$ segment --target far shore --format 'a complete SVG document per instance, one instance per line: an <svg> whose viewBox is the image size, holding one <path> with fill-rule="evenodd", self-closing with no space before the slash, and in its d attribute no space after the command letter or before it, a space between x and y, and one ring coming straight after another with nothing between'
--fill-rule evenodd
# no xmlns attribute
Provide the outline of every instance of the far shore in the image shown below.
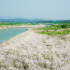
<svg viewBox="0 0 70 70"><path fill-rule="evenodd" d="M0 30L5 30L11 28L33 28L44 27L46 25L41 25L43 24L39 25L4 25L0 26Z"/></svg>

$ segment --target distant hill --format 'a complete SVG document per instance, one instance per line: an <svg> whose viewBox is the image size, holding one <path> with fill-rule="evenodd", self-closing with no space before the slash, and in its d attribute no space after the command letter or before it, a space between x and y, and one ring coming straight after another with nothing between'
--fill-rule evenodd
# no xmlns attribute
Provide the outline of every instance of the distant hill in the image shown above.
<svg viewBox="0 0 70 70"><path fill-rule="evenodd" d="M54 20L56 21L52 20L47 20L35 19L27 19L23 18L25 19L19 18L15 18L17 19L0 19L0 22L4 22L11 23L70 23L70 20Z"/></svg>

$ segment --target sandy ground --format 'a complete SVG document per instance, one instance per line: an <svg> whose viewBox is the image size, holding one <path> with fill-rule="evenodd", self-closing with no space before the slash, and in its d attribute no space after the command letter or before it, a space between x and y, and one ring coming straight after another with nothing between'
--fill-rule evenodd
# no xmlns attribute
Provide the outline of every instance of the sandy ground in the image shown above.
<svg viewBox="0 0 70 70"><path fill-rule="evenodd" d="M43 27L47 25L39 24L41 25L12 25L4 26L6 25L0 26L0 30L5 30L11 28L34 28Z"/></svg>
<svg viewBox="0 0 70 70"><path fill-rule="evenodd" d="M5 42L0 45L0 70L70 70L70 34L69 34L64 37L58 37L60 36L55 37L51 37L47 35L45 35L39 34L31 30L29 30L25 32L20 34Z"/></svg>
<svg viewBox="0 0 70 70"><path fill-rule="evenodd" d="M43 27L47 25L39 24L41 25L24 25L20 26L22 25L18 26L10 26L13 27L20 27L27 28L25 27L30 28L34 28Z"/></svg>

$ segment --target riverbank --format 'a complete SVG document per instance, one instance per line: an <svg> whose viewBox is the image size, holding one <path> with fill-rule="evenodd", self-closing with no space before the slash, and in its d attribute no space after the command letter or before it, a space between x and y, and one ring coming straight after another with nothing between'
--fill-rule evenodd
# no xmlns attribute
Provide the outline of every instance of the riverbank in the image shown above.
<svg viewBox="0 0 70 70"><path fill-rule="evenodd" d="M0 30L5 30L11 28L9 26L1 25L0 28Z"/></svg>
<svg viewBox="0 0 70 70"><path fill-rule="evenodd" d="M63 37L55 36L56 37L51 37L47 35L43 34L39 34L30 29L29 30L16 36L17 37L14 37L11 39L5 42L0 45L0 70L70 70L70 34L67 35Z"/></svg>
<svg viewBox="0 0 70 70"><path fill-rule="evenodd" d="M25 24L27 25L2 25L0 26L0 30L5 30L11 28L33 28L44 27L45 25L40 24L42 25L29 25Z"/></svg>

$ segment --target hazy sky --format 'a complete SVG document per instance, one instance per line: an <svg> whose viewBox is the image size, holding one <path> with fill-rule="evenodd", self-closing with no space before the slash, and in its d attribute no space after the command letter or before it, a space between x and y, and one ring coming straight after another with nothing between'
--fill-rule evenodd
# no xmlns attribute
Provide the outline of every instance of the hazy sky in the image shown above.
<svg viewBox="0 0 70 70"><path fill-rule="evenodd" d="M17 17L21 18L24 17L28 17L33 18L31 17L35 18L48 19L55 19L53 20L60 19L70 19L70 0L0 0L0 18L3 17L8 17L13 18L11 17L15 17L19 18Z"/></svg>

